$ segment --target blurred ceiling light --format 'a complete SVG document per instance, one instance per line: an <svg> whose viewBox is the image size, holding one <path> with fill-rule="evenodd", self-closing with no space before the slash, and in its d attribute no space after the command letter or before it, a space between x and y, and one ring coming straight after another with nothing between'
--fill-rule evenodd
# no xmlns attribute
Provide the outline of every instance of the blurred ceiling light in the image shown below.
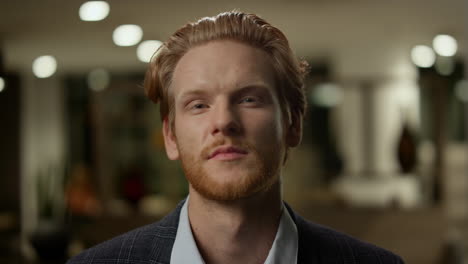
<svg viewBox="0 0 468 264"><path fill-rule="evenodd" d="M468 80L466 80L462 79L464 80L459 80L455 85L455 89L456 97L463 102L468 103Z"/></svg>
<svg viewBox="0 0 468 264"><path fill-rule="evenodd" d="M411 51L411 58L414 64L419 67L424 68L428 68L435 64L435 54L433 50L429 47L424 45L416 45Z"/></svg>
<svg viewBox="0 0 468 264"><path fill-rule="evenodd" d="M32 69L35 76L39 78L46 78L51 76L55 73L57 68L57 64L56 60L53 56L47 55L43 56L41 56L37 58L33 61Z"/></svg>
<svg viewBox="0 0 468 264"><path fill-rule="evenodd" d="M452 57L441 57L443 56L436 58L435 67L436 71L440 74L444 76L448 76L448 75L452 74L455 68L455 62Z"/></svg>
<svg viewBox="0 0 468 264"><path fill-rule="evenodd" d="M137 49L137 56L140 61L147 63L150 61L153 55L158 49L162 44L162 42L157 40L147 40L140 43Z"/></svg>
<svg viewBox="0 0 468 264"><path fill-rule="evenodd" d="M116 28L113 33L113 40L116 45L121 46L132 46L137 44L142 39L143 33L143 32L140 26L131 24L127 24L125 25L121 25Z"/></svg>
<svg viewBox="0 0 468 264"><path fill-rule="evenodd" d="M312 102L316 104L317 105L327 107L332 107L337 105L341 103L343 97L343 93L341 89L338 85L331 83L322 83L320 84L319 84L311 90L311 94L310 94Z"/></svg>
<svg viewBox="0 0 468 264"><path fill-rule="evenodd" d="M108 3L104 1L89 1L82 4L79 10L79 15L82 21L99 21L104 19L108 16L110 9L110 8Z"/></svg>
<svg viewBox="0 0 468 264"><path fill-rule="evenodd" d="M1 76L0 78L0 92L2 92L5 88L5 81Z"/></svg>
<svg viewBox="0 0 468 264"><path fill-rule="evenodd" d="M456 54L458 46L455 38L449 35L441 34L442 35L437 35L433 40L433 47L436 53L441 56L444 56L448 57L453 56Z"/></svg>
<svg viewBox="0 0 468 264"><path fill-rule="evenodd" d="M107 88L110 82L110 74L104 69L95 69L88 74L87 78L87 82L90 89L97 92L101 91Z"/></svg>

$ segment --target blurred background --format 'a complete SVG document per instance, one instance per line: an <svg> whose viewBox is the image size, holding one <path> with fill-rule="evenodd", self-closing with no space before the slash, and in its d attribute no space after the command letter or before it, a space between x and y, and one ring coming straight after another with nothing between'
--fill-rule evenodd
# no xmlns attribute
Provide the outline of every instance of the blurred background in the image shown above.
<svg viewBox="0 0 468 264"><path fill-rule="evenodd" d="M0 0L0 263L59 263L84 249L131 229L157 220L174 208L187 194L188 187L178 163L169 161L165 156L158 107L145 98L142 87L147 62L158 46L179 27L190 21L236 8L258 14L285 32L296 55L307 60L312 66L306 89L309 106L305 122L303 144L293 151L284 172L284 197L297 211L308 219L326 225L389 249L402 256L410 264L468 263L468 156L467 152L468 116L467 46L468 42L468 2L461 0L372 1L368 0L274 0L126 1Z"/></svg>

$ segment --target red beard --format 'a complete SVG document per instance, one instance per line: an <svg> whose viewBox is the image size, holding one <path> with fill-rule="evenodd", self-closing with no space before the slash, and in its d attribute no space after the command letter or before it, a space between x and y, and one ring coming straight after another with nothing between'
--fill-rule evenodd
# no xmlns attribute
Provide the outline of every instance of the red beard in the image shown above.
<svg viewBox="0 0 468 264"><path fill-rule="evenodd" d="M232 201L249 197L257 193L268 190L276 181L279 176L279 168L281 163L281 159L278 150L272 149L268 157L263 156L257 151L255 147L249 144L225 139L221 139L206 147L202 150L201 154L195 157L184 151L183 147L179 150L182 165L186 178L197 192L204 197L211 200L222 201ZM240 166L244 167L243 175L235 176L239 180L225 179L212 175L203 167L203 163L209 162L205 158L217 147L223 145L233 145L239 147L248 152L248 156L243 159L231 161L223 163L227 171L231 167Z"/></svg>

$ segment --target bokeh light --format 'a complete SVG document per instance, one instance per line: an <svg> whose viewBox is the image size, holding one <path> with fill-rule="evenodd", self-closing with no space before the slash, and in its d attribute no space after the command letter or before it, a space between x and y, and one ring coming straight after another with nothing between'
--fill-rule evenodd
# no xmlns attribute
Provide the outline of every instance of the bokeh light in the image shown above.
<svg viewBox="0 0 468 264"><path fill-rule="evenodd" d="M139 60L146 63L150 61L153 55L158 49L162 44L162 42L157 40L147 40L140 43L137 49L137 56Z"/></svg>
<svg viewBox="0 0 468 264"><path fill-rule="evenodd" d="M82 4L79 10L79 15L81 20L86 21L99 21L105 19L108 15L110 11L110 8L108 3L104 1L89 1Z"/></svg>
<svg viewBox="0 0 468 264"><path fill-rule="evenodd" d="M468 103L468 80L462 79L457 82L455 86L455 92L456 96L459 100L463 102Z"/></svg>
<svg viewBox="0 0 468 264"><path fill-rule="evenodd" d="M458 47L457 42L455 38L449 35L443 34L439 35L437 35L433 40L433 47L436 53L441 56L445 56L450 57L448 56L453 56L456 54Z"/></svg>
<svg viewBox="0 0 468 264"><path fill-rule="evenodd" d="M5 81L1 76L0 78L0 92L2 92L5 88Z"/></svg>
<svg viewBox="0 0 468 264"><path fill-rule="evenodd" d="M32 68L34 75L39 78L47 78L51 76L55 73L57 68L57 64L56 59L52 56L48 55L44 55L37 58L33 61Z"/></svg>
<svg viewBox="0 0 468 264"><path fill-rule="evenodd" d="M414 64L419 67L424 68L428 68L434 65L436 57L434 52L430 47L423 45L416 45L411 51L411 58Z"/></svg>
<svg viewBox="0 0 468 264"><path fill-rule="evenodd" d="M343 98L343 92L339 86L333 83L322 83L314 87L311 91L311 99L314 104L325 107L332 107L337 105L340 104Z"/></svg>
<svg viewBox="0 0 468 264"><path fill-rule="evenodd" d="M113 33L113 40L116 45L121 46L131 46L135 45L142 40L143 32L140 26L131 24L127 24L125 25L121 25L116 28Z"/></svg>
<svg viewBox="0 0 468 264"><path fill-rule="evenodd" d="M101 91L107 88L110 82L110 75L107 70L103 69L95 69L88 74L87 78L87 82L90 89L97 92Z"/></svg>

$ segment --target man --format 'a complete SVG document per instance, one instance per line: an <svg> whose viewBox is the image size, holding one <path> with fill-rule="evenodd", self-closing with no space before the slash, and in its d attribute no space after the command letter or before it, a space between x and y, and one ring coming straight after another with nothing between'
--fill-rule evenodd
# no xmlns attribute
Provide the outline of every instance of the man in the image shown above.
<svg viewBox="0 0 468 264"><path fill-rule="evenodd" d="M149 98L160 105L166 151L170 160L180 160L185 174L190 184L188 197L174 211L159 222L140 228L103 243L76 256L68 263L244 263L403 263L399 257L385 250L304 220L282 201L281 184L281 169L287 159L288 149L300 144L305 102L303 83L307 65L295 59L285 36L279 30L255 15L238 12L227 12L186 25L174 33L156 54L151 63L145 81L145 89Z"/></svg>

